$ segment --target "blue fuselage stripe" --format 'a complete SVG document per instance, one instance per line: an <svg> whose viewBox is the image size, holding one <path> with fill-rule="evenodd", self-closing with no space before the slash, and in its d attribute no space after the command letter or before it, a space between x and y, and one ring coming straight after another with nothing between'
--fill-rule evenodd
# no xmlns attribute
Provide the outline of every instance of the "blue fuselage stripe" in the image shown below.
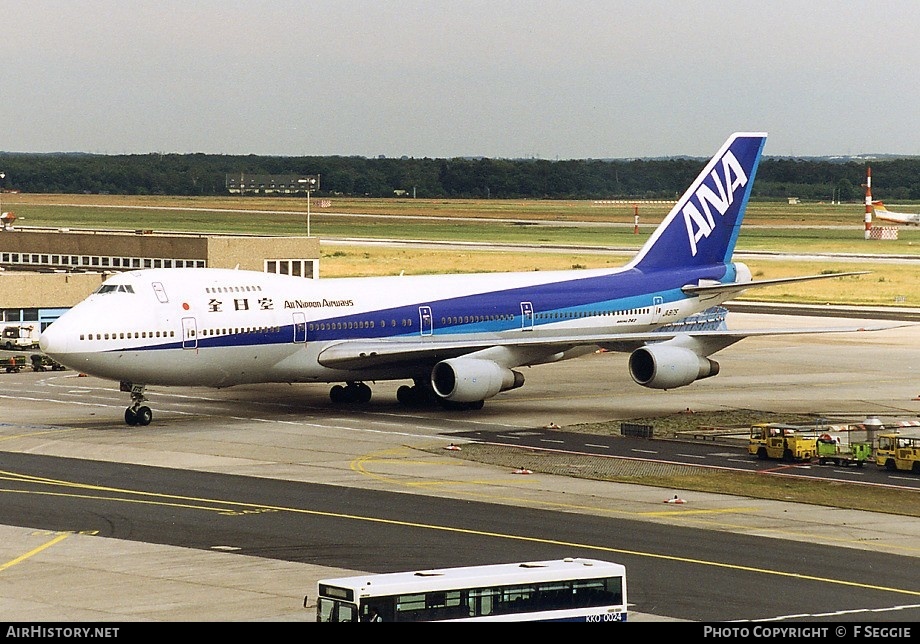
<svg viewBox="0 0 920 644"><path fill-rule="evenodd" d="M644 273L638 269L473 294L344 315L322 317L306 320L309 341L414 337L420 335L420 306L431 311L430 335L454 335L503 332L520 329L525 322L522 302L528 305L527 324L536 328L578 318L638 310L658 304L674 303L688 298L679 287L701 280L732 281L735 276L734 266L719 264L690 269L657 271ZM196 348L286 345L294 341L295 327L285 315L283 324L253 330L233 329L210 336L198 334L195 344ZM183 348L182 340L133 347L129 350L154 350ZM276 321L279 315L277 311L267 313ZM403 326L401 320L412 320L411 325Z"/></svg>

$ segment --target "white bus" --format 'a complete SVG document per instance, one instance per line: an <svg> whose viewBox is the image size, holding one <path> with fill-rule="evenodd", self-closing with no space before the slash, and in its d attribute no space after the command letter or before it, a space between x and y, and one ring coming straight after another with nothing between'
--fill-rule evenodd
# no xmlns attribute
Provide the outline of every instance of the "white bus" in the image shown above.
<svg viewBox="0 0 920 644"><path fill-rule="evenodd" d="M326 579L318 581L317 622L383 621L388 622L447 621L548 621L619 622L627 620L627 588L625 567L620 564L585 558L566 559L439 569Z"/></svg>

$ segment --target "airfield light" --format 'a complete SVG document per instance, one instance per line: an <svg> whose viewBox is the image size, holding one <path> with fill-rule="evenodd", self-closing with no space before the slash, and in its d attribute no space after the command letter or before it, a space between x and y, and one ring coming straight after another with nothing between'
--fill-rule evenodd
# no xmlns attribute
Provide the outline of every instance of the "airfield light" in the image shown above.
<svg viewBox="0 0 920 644"><path fill-rule="evenodd" d="M319 175L309 175L297 180L300 185L301 183L306 192L307 198L307 236L310 237L310 200L311 192L319 188Z"/></svg>
<svg viewBox="0 0 920 644"><path fill-rule="evenodd" d="M871 167L867 167L867 177L866 182L864 185L866 189L865 194L865 231L864 236L867 241L871 238L872 218L872 205L871 182Z"/></svg>

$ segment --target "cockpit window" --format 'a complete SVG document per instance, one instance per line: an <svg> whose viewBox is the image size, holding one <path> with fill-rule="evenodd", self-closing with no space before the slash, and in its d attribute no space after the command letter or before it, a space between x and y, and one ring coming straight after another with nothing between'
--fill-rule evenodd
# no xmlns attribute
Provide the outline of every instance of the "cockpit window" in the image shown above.
<svg viewBox="0 0 920 644"><path fill-rule="evenodd" d="M94 292L97 294L106 294L115 292L128 293L134 294L134 291L132 285L120 284L103 284Z"/></svg>

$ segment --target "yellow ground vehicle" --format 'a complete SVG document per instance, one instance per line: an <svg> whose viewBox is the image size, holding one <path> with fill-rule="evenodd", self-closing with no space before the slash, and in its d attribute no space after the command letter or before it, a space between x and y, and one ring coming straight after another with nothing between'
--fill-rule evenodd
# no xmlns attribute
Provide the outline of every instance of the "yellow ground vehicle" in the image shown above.
<svg viewBox="0 0 920 644"><path fill-rule="evenodd" d="M798 427L776 423L761 423L751 426L748 450L750 455L763 459L781 459L785 461L809 461L816 456L818 435L813 431L805 431Z"/></svg>
<svg viewBox="0 0 920 644"><path fill-rule="evenodd" d="M878 445L876 451L876 464L880 467L884 467L890 471L896 470L909 471L920 474L920 436L908 436L897 433L886 433L877 435Z"/></svg>

